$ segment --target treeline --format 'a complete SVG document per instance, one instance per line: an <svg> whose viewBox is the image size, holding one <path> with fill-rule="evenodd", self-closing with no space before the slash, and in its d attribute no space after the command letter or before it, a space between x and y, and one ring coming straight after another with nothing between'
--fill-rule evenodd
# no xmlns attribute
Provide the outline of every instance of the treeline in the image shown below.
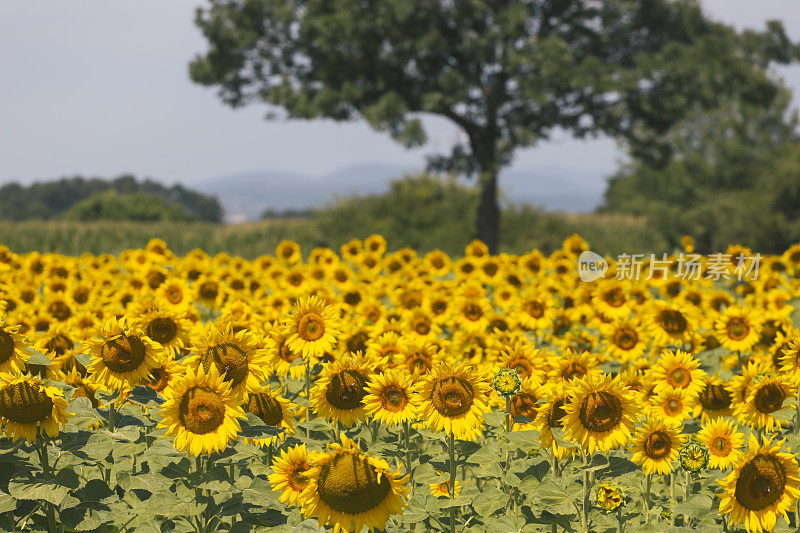
<svg viewBox="0 0 800 533"><path fill-rule="evenodd" d="M221 222L223 218L223 209L218 199L186 188L179 184L169 186L147 179L140 181L131 175L123 175L111 180L77 176L46 182L39 182L26 186L14 182L0 187L0 220L12 221L41 220L64 218L75 220L92 220L105 219L163 221L170 220L190 220L210 222Z"/></svg>

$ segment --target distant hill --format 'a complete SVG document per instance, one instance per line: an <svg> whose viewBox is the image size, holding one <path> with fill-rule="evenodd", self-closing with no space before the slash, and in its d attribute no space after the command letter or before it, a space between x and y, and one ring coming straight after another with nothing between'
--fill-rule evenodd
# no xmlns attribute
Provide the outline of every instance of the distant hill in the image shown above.
<svg viewBox="0 0 800 533"><path fill-rule="evenodd" d="M351 166L322 176L315 176L271 170L239 173L193 183L194 189L218 197L224 207L227 220L233 222L257 219L265 210L279 211L311 209L324 206L337 198L361 194L379 194L387 191L391 180L420 169L374 163ZM515 204L530 204L550 210L578 213L590 212L601 203L606 183L603 177L554 167L505 172L500 178L501 195L504 202Z"/></svg>

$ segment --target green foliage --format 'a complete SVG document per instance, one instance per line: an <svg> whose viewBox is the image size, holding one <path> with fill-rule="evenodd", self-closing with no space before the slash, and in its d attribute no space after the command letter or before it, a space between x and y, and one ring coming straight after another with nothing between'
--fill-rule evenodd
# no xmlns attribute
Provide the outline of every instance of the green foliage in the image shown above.
<svg viewBox="0 0 800 533"><path fill-rule="evenodd" d="M675 247L684 233L694 236L699 251L722 250L729 243L736 242L762 251L777 252L800 240L800 227L796 222L800 213L800 154L797 116L789 113L790 95L785 91L774 106L766 109L729 102L713 113L701 114L680 123L665 136L662 142L670 145L676 156L667 165L656 165L641 159L635 159L611 178L606 195L605 212L622 212L648 216L652 229Z"/></svg>
<svg viewBox="0 0 800 533"><path fill-rule="evenodd" d="M430 168L480 176L481 192L475 233L493 249L498 245L499 215L495 183L500 169L511 162L515 150L548 138L558 128L583 136L603 132L624 140L636 157L663 163L673 152L660 138L676 123L699 110L715 109L725 99L767 108L781 93L779 84L769 75L769 64L796 62L799 48L788 39L780 22L769 22L764 32L743 31L707 19L696 0L605 0L601 2L556 2L540 0L425 2L417 0L330 1L308 0L212 0L207 8L198 8L196 23L209 42L209 50L192 61L189 74L196 83L218 87L221 100L234 107L257 101L284 110L289 118L307 119L321 117L339 121L360 118L407 146L421 145L427 139L418 118L424 113L439 115L458 125L467 140L453 147L452 152L429 159Z"/></svg>
<svg viewBox="0 0 800 533"><path fill-rule="evenodd" d="M189 217L208 222L221 222L223 214L222 207L217 199L188 189L179 184L169 187L151 180L138 181L133 176L124 175L109 181L96 178L89 179L81 177L64 178L54 181L38 182L26 187L14 182L0 187L0 220L20 221L24 220L57 218L81 201L100 193L112 191L122 194L139 193L157 197L167 202L181 205Z"/></svg>
<svg viewBox="0 0 800 533"><path fill-rule="evenodd" d="M181 205L169 202L162 198L141 192L121 194L115 191L112 190L94 194L88 198L78 202L62 215L65 220L82 221L97 221L104 220L154 222L179 221L189 221L193 219L184 209Z"/></svg>

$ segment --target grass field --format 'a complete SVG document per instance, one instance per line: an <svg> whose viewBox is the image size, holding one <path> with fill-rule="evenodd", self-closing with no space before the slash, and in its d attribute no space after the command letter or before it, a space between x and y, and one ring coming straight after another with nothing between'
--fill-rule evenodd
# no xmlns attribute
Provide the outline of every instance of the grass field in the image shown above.
<svg viewBox="0 0 800 533"><path fill-rule="evenodd" d="M55 252L70 255L110 253L117 254L126 249L144 247L149 240L157 237L163 239L176 254L183 255L195 248L201 248L211 254L223 252L248 258L274 253L276 245L283 239L295 240L306 252L317 245L336 248L354 238L365 239L378 224L337 224L327 217L275 219L251 223L224 225L201 223L81 222L50 221L0 222L0 243L17 253L40 252ZM624 252L667 250L666 242L647 228L645 219L625 215L563 214L546 214L529 208L506 211L502 221L501 250L510 253L522 253L535 248L547 252L557 249L566 237L574 233L583 235L595 251L613 255ZM471 238L471 221L454 220L430 233L423 227L417 228L397 227L395 235L388 231L381 231L394 248L409 246L422 253L438 248L459 256Z"/></svg>

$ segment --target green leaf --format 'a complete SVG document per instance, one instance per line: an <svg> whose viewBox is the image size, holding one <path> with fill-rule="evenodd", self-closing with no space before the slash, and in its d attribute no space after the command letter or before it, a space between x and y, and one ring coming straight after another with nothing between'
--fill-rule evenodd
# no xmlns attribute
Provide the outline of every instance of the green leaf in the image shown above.
<svg viewBox="0 0 800 533"><path fill-rule="evenodd" d="M490 516L500 509L506 506L509 502L509 496L503 493L494 487L490 487L475 498L472 504L475 511L479 516L484 517Z"/></svg>
<svg viewBox="0 0 800 533"><path fill-rule="evenodd" d="M30 357L27 363L31 365L44 366L51 366L51 360L45 355L35 350L29 348L30 353Z"/></svg>
<svg viewBox="0 0 800 533"><path fill-rule="evenodd" d="M19 500L43 500L59 506L69 492L69 487L60 485L53 481L46 482L26 481L12 480L8 486L8 491L11 496Z"/></svg>
<svg viewBox="0 0 800 533"><path fill-rule="evenodd" d="M159 393L149 386L138 385L133 388L128 400L142 405L154 407L162 404L166 401Z"/></svg>
<svg viewBox="0 0 800 533"><path fill-rule="evenodd" d="M252 413L246 413L248 419L240 419L241 430L240 435L243 437L254 439L261 439L271 437L283 433L284 429L273 426L266 425L259 417Z"/></svg>

